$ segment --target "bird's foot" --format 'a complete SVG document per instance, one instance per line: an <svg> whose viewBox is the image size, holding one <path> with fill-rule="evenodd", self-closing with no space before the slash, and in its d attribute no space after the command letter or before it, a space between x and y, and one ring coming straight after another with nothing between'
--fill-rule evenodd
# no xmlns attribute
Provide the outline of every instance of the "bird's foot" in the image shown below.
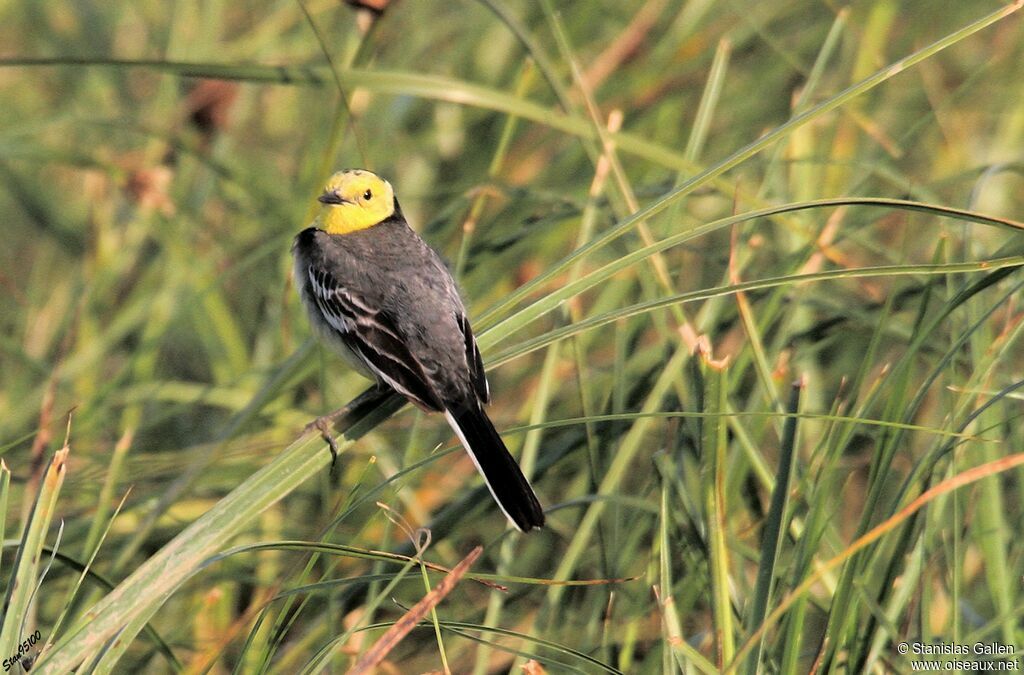
<svg viewBox="0 0 1024 675"><path fill-rule="evenodd" d="M304 432L308 432L312 429L319 431L322 438L328 445L332 456L331 469L332 475L334 471L339 451L337 444L332 434L332 428L333 422L337 413L334 413L319 417L305 427Z"/></svg>

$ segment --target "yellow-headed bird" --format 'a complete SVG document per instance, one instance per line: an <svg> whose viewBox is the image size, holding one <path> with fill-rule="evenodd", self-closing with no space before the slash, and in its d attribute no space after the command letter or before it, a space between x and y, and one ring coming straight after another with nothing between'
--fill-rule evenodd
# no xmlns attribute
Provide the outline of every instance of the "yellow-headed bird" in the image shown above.
<svg viewBox="0 0 1024 675"><path fill-rule="evenodd" d="M356 169L338 172L329 179L319 200L322 209L312 225L298 234L293 245L295 284L317 334L360 372L393 389L425 411L443 412L480 472L499 507L519 530L526 531L544 524L544 513L532 488L481 406L491 399L483 364L456 285L440 256L408 226L389 182L370 172Z"/></svg>

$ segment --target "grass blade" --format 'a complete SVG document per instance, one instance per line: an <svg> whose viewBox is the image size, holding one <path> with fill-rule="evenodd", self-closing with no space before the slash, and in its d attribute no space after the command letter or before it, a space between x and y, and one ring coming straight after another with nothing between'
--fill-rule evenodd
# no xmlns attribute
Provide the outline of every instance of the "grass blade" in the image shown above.
<svg viewBox="0 0 1024 675"><path fill-rule="evenodd" d="M747 622L748 627L760 626L764 619L769 603L775 572L785 535L784 520L787 510L796 457L797 425L801 394L805 385L802 380L793 384L787 408L789 415L786 419L780 451L779 464L768 514L764 525L756 584ZM751 652L747 662L747 672L756 675L764 646L763 638Z"/></svg>
<svg viewBox="0 0 1024 675"><path fill-rule="evenodd" d="M124 630L121 639L129 642L170 595L228 540L265 509L286 495L331 462L320 437L303 436L287 448L270 463L251 477L178 535L86 613L36 666L39 673L65 673L103 649L110 639ZM344 431L338 444L341 451L397 409L396 401L376 405L367 410L366 403L375 401L375 396L363 396L348 405L349 415L343 419Z"/></svg>
<svg viewBox="0 0 1024 675"><path fill-rule="evenodd" d="M717 655L717 663L719 670L732 661L735 651L735 634L731 596L731 578L729 549L726 543L728 538L727 513L724 490L726 465L727 429L726 420L718 414L726 410L726 385L728 381L725 363L713 361L708 353L702 353L705 387L704 398L704 411L712 416L702 420L701 457L701 480L703 495L703 509L708 549L708 562L711 590L711 600Z"/></svg>
<svg viewBox="0 0 1024 675"><path fill-rule="evenodd" d="M56 509L57 499L67 471L67 461L70 450L66 440L63 447L55 453L46 471L33 508L26 523L12 568L12 572L4 600L3 624L0 628L0 655L19 654L18 646L23 640L30 603L36 591L41 556L48 530Z"/></svg>

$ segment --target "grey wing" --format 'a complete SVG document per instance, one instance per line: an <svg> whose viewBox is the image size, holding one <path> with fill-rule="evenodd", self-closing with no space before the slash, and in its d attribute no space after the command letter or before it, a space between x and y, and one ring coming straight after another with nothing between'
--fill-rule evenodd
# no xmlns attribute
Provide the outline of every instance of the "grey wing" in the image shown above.
<svg viewBox="0 0 1024 675"><path fill-rule="evenodd" d="M434 411L444 410L443 404L423 366L410 351L392 318L384 311L371 307L356 293L342 285L325 269L308 266L309 289L324 319L365 363L372 372L397 391L422 408Z"/></svg>

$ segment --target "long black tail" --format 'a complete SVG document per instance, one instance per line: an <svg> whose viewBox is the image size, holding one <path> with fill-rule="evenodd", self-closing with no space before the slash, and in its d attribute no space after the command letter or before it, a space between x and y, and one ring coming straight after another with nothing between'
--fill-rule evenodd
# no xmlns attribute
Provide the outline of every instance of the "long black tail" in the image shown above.
<svg viewBox="0 0 1024 675"><path fill-rule="evenodd" d="M449 423L459 437L486 483L493 497L507 517L520 531L527 532L535 527L543 527L545 520L541 506L531 486L480 405L475 403L444 411Z"/></svg>

